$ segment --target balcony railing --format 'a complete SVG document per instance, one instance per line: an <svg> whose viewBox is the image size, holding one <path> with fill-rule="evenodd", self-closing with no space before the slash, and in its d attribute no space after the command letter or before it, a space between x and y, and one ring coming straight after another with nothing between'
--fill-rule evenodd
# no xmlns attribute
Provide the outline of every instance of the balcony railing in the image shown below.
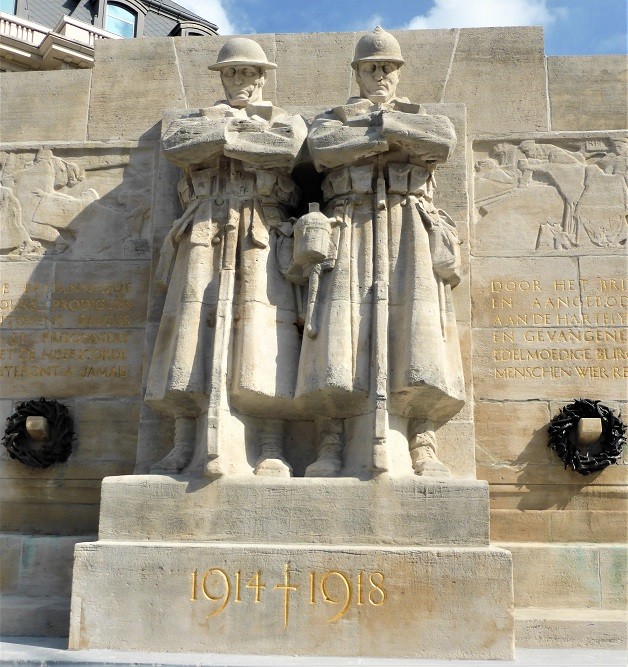
<svg viewBox="0 0 628 667"><path fill-rule="evenodd" d="M0 12L0 35L13 38L30 44L36 47L40 45L51 30L43 26L12 15Z"/></svg>
<svg viewBox="0 0 628 667"><path fill-rule="evenodd" d="M0 13L0 70L5 71L21 71L37 69L88 68L93 66L95 41L105 39L121 39L119 36L67 16L62 17L54 30L10 14Z"/></svg>
<svg viewBox="0 0 628 667"><path fill-rule="evenodd" d="M122 39L117 35L95 27L72 18L68 16L64 16L56 27L54 32L63 35L69 39L83 43L93 47L96 41L102 39Z"/></svg>
<svg viewBox="0 0 628 667"><path fill-rule="evenodd" d="M51 29L16 16L0 12L0 35L13 38L27 43L36 47L40 46L48 34L55 33L63 36L70 40L93 47L96 41L100 39L120 39L119 36L67 16L63 16L55 28Z"/></svg>

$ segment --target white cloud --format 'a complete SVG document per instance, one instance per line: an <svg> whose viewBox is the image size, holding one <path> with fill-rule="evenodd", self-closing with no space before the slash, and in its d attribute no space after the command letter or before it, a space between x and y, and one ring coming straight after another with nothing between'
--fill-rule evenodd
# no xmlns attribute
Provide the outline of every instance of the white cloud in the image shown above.
<svg viewBox="0 0 628 667"><path fill-rule="evenodd" d="M416 16L404 27L408 29L423 29L512 26L535 25L542 25L546 26L554 22L557 17L564 17L567 11L563 6L552 10L548 9L546 0L433 0L434 4L425 14Z"/></svg>
<svg viewBox="0 0 628 667"><path fill-rule="evenodd" d="M237 34L237 28L229 17L225 5L229 4L223 0L178 0L178 4L182 6L201 17L217 25L219 34L224 35L228 35Z"/></svg>
<svg viewBox="0 0 628 667"><path fill-rule="evenodd" d="M361 19L352 24L349 29L353 31L369 31L373 30L376 26L380 25L381 26L383 22L383 17L379 14L374 14L366 19Z"/></svg>

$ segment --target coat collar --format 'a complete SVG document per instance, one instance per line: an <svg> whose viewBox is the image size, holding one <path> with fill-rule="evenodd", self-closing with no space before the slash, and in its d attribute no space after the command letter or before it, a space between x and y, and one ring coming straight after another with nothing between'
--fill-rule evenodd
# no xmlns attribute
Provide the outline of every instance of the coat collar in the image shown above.
<svg viewBox="0 0 628 667"><path fill-rule="evenodd" d="M213 107L221 107L221 110L230 111L236 116L243 115L250 117L256 116L270 122L272 122L277 116L286 114L284 110L275 106L269 101L261 101L257 103L248 105L242 109L237 109L230 106L226 100L219 100Z"/></svg>
<svg viewBox="0 0 628 667"><path fill-rule="evenodd" d="M356 97L350 97L346 104L335 108L334 111L341 117L351 117L367 113L373 109L376 105L366 98ZM408 113L425 113L420 105L410 103L407 98L395 98L383 107L393 110Z"/></svg>

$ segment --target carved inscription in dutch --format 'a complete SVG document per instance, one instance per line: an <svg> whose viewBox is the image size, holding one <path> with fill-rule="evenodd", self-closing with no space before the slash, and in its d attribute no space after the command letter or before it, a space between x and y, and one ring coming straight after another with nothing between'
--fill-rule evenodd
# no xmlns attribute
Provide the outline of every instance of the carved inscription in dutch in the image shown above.
<svg viewBox="0 0 628 667"><path fill-rule="evenodd" d="M495 398L506 395L512 398L567 398L577 395L590 395L612 398L623 394L628 376L628 279L612 272L615 262L605 263L609 273L604 275L563 278L546 277L517 279L490 277L486 282L483 307L477 311L477 319L482 328L475 329L477 358L476 372L480 397Z"/></svg>
<svg viewBox="0 0 628 667"><path fill-rule="evenodd" d="M0 392L7 397L19 395L56 395L61 387L64 397L86 395L103 396L136 394L141 376L141 360L144 335L148 266L142 263L119 266L115 263L101 267L109 270L109 279L79 282L37 282L36 269L28 282L24 282L15 264L11 265L12 271L3 272L7 279L0 283Z"/></svg>
<svg viewBox="0 0 628 667"><path fill-rule="evenodd" d="M628 378L628 327L628 283L625 279L606 278L597 280L596 294L580 295L580 287L587 287L588 280L573 281L555 280L549 282L547 289L538 281L503 282L496 280L491 282L491 308L493 312L492 354L494 379L558 379L563 377L595 380ZM594 313L572 312L583 307L599 308ZM522 297L521 290L529 292L528 298Z"/></svg>

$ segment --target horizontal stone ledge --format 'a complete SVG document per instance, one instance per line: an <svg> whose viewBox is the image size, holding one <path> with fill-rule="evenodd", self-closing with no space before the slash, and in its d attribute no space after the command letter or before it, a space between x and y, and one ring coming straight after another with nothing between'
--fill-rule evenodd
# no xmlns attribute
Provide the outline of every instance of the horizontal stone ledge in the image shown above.
<svg viewBox="0 0 628 667"><path fill-rule="evenodd" d="M0 150L10 151L25 150L32 150L36 151L42 148L71 149L95 149L99 150L116 149L129 149L146 148L153 149L160 146L158 139L150 140L145 139L135 140L118 140L114 139L109 141L105 140L65 141L45 140L47 141L20 141L0 142Z"/></svg>
<svg viewBox="0 0 628 667"><path fill-rule="evenodd" d="M488 484L474 480L424 480L412 476L363 481L353 478L301 478L281 479L250 476L229 477L211 482L203 478L153 475L107 477L103 480L99 537L111 540L136 540L231 541L251 543L380 544L420 546L435 545L488 545Z"/></svg>
<svg viewBox="0 0 628 667"><path fill-rule="evenodd" d="M489 133L478 133L468 139L475 144L480 144L483 142L492 142L507 141L512 142L529 140L548 141L564 139L566 140L579 139L621 138L626 136L626 130L618 129L611 129L607 130L577 131L557 131L523 132L499 133L495 134Z"/></svg>
<svg viewBox="0 0 628 667"><path fill-rule="evenodd" d="M627 645L626 639L628 628L625 610L581 609L562 608L556 609L523 608L515 608L515 627L516 643L518 648L573 648L606 649L626 649Z"/></svg>

